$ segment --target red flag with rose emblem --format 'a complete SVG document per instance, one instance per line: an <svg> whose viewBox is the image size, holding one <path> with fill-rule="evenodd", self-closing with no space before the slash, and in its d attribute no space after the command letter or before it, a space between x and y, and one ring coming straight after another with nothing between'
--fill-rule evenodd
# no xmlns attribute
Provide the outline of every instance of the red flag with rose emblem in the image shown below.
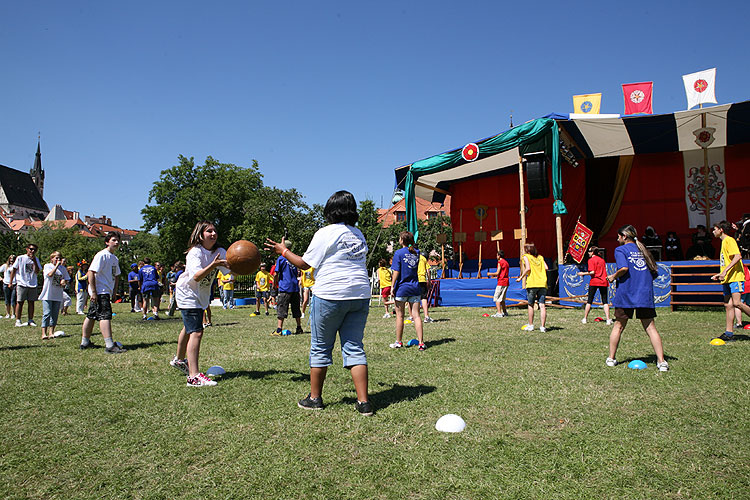
<svg viewBox="0 0 750 500"><path fill-rule="evenodd" d="M568 253L573 257L575 261L579 263L582 261L593 235L593 231L591 230L579 221L578 221L568 247Z"/></svg>
<svg viewBox="0 0 750 500"><path fill-rule="evenodd" d="M652 102L653 92L653 82L643 82L639 83L622 84L624 97L625 109L624 115L629 115L642 113L645 114L653 114Z"/></svg>

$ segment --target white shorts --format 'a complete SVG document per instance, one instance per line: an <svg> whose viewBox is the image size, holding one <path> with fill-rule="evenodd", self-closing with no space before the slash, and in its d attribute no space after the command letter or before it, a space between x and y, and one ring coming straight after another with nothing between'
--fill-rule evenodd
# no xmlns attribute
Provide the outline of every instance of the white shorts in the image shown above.
<svg viewBox="0 0 750 500"><path fill-rule="evenodd" d="M496 302L501 302L505 300L508 288L508 286L497 286L494 293L493 301Z"/></svg>

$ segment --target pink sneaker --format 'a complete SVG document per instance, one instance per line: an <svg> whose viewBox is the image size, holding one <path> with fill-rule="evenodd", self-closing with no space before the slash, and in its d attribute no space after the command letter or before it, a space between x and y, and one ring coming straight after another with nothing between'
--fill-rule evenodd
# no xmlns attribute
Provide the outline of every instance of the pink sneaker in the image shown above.
<svg viewBox="0 0 750 500"><path fill-rule="evenodd" d="M216 386L218 383L210 379L203 373L200 373L194 377L187 377L187 386L190 387Z"/></svg>

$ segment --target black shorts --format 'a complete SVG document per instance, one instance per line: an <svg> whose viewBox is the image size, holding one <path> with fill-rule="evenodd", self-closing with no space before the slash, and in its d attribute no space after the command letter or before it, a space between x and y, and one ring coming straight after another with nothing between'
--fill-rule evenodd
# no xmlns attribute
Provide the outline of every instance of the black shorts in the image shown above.
<svg viewBox="0 0 750 500"><path fill-rule="evenodd" d="M615 308L615 319L620 320L633 319L633 314L635 311L636 319L651 319L656 317L656 312L655 308Z"/></svg>
<svg viewBox="0 0 750 500"><path fill-rule="evenodd" d="M284 319L288 317L288 311L290 304L292 311L292 318L301 318L300 300L300 296L299 292L279 292L277 300L277 306L276 310L278 319Z"/></svg>
<svg viewBox="0 0 750 500"><path fill-rule="evenodd" d="M608 286L589 286L587 303L591 305L594 301L594 298L597 290L599 290L602 304L608 304Z"/></svg>
<svg viewBox="0 0 750 500"><path fill-rule="evenodd" d="M427 299L429 294L428 291L428 287L426 282L419 282L420 294L420 298L423 300Z"/></svg>
<svg viewBox="0 0 750 500"><path fill-rule="evenodd" d="M101 294L91 298L89 308L86 317L92 320L112 320L112 313L111 300L109 294Z"/></svg>

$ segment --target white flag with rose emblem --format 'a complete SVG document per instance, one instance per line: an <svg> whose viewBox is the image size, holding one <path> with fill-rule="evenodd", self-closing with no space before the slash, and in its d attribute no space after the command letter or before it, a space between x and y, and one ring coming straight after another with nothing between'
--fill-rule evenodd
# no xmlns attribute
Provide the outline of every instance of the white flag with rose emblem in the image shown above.
<svg viewBox="0 0 750 500"><path fill-rule="evenodd" d="M716 68L713 68L682 76L685 88L688 104L687 110L691 110L694 106L706 103L717 103L715 95Z"/></svg>

